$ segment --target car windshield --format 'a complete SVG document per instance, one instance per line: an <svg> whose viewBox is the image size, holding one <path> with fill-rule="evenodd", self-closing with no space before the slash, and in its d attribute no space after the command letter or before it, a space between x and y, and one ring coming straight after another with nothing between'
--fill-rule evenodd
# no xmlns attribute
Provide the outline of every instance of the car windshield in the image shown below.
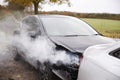
<svg viewBox="0 0 120 80"><path fill-rule="evenodd" d="M86 36L91 35L98 34L96 31L87 24L79 19L71 17L70 18L68 17L61 17L49 18L43 17L45 18L41 18L42 21L46 31L48 35L55 36Z"/></svg>

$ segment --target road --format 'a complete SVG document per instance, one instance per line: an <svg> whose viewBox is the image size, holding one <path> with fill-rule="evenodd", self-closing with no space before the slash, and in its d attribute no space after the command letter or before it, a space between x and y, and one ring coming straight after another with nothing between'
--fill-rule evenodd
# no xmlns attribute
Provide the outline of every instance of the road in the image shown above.
<svg viewBox="0 0 120 80"><path fill-rule="evenodd" d="M0 68L0 80L39 80L39 79L40 75L39 77L38 71L36 71L33 67L22 61L17 61L11 60L8 62L4 62L4 65L1 65Z"/></svg>

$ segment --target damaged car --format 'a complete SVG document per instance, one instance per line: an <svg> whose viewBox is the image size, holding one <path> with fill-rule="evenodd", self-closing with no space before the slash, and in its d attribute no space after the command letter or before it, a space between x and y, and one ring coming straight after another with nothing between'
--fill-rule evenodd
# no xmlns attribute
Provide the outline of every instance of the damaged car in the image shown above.
<svg viewBox="0 0 120 80"><path fill-rule="evenodd" d="M78 78L77 80L120 80L120 42L116 42L118 43L104 44L96 45L92 46L85 50L84 57L82 61L81 60L81 65L79 69L79 73Z"/></svg>
<svg viewBox="0 0 120 80"><path fill-rule="evenodd" d="M52 63L48 60L43 63L40 62L39 59L37 61L35 58L33 62L28 60L27 57L28 55L24 53L27 52L24 48L24 50L22 49L22 50L15 46L16 47L15 52L16 50L16 56L15 58L16 60L22 57L24 60L32 65L37 69L41 72L39 73L44 77L40 80L53 80L52 75L56 75L59 79L54 79L57 80L75 80L77 79L78 71L80 64L81 61L83 57L83 54L86 48L87 48L90 46L98 44L105 44L115 42L113 39L105 37L99 33L89 25L83 21L77 18L68 16L60 15L32 15L25 17L22 21L20 25L20 29L19 31L15 31L14 36L20 36L20 34L24 33L23 30L26 32L28 37L33 41L39 37L40 36L44 37L50 41L51 43L55 45L54 50L57 51L65 51L67 55L69 55L71 59L73 57L78 59L78 61L71 64L63 64L65 63L58 60L55 64ZM29 47L28 45L27 47ZM25 47L21 47L23 48Z"/></svg>

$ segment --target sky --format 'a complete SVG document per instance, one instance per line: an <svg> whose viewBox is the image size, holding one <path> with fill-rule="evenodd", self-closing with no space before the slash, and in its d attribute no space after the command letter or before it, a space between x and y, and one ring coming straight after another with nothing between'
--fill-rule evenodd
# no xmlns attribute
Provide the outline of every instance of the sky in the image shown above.
<svg viewBox="0 0 120 80"><path fill-rule="evenodd" d="M42 10L45 11L50 11L54 10L61 11L69 11L74 12L89 13L111 13L120 14L120 0L70 0L71 4L71 7L67 7L69 6L65 4L61 5L44 5ZM0 4L3 4L2 2L4 1L2 0L0 0Z"/></svg>

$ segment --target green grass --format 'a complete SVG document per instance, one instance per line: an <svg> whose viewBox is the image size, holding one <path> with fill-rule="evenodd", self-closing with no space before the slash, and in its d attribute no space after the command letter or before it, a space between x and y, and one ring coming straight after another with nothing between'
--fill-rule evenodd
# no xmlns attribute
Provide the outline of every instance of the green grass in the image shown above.
<svg viewBox="0 0 120 80"><path fill-rule="evenodd" d="M83 18L81 19L85 21L89 24L99 32L104 35L108 37L116 38L120 38L120 20L115 20L101 19L93 19L89 18L91 19L87 18Z"/></svg>

